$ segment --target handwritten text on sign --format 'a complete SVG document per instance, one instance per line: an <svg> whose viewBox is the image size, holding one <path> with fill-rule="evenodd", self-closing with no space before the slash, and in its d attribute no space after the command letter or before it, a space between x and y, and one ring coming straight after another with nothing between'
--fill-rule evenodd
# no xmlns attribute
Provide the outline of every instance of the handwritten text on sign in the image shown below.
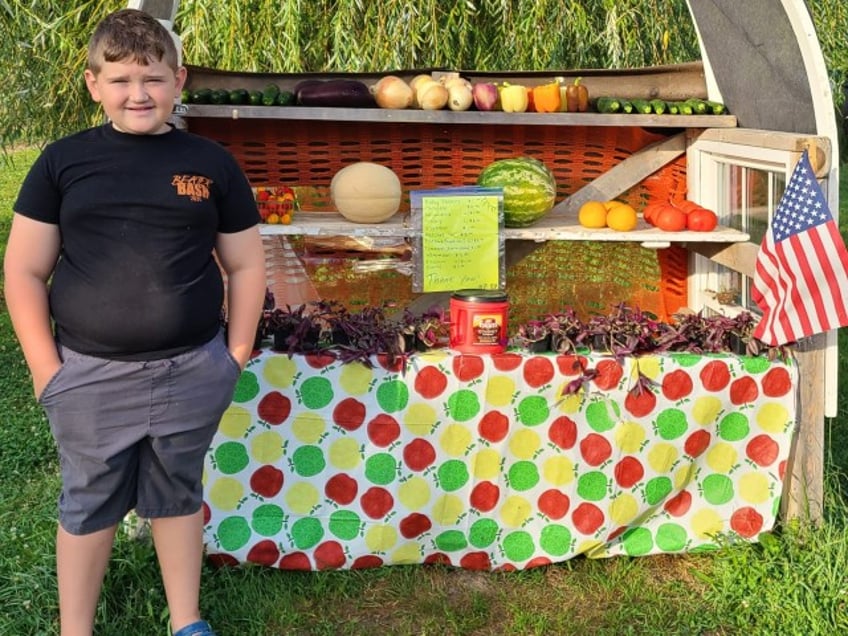
<svg viewBox="0 0 848 636"><path fill-rule="evenodd" d="M500 244L499 237L499 198L495 196L478 196L452 196L422 197L422 223L423 291L428 292L473 288L488 289L497 289L499 285Z"/></svg>

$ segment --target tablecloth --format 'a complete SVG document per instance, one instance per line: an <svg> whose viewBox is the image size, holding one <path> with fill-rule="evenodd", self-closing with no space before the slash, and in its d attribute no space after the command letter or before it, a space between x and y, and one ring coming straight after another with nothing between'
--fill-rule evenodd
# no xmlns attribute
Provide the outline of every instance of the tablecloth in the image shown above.
<svg viewBox="0 0 848 636"><path fill-rule="evenodd" d="M755 541L775 523L795 423L797 371L794 363L730 355L675 354L617 358L599 354L565 355L512 352L495 355L466 355L440 349L390 363L383 357L343 364L326 355L291 356L262 349L247 364L206 459L204 509L206 550L217 563L255 563L287 569L357 568L396 564L443 563L470 569L497 570L523 569L583 556L643 555L713 549L725 540Z"/></svg>

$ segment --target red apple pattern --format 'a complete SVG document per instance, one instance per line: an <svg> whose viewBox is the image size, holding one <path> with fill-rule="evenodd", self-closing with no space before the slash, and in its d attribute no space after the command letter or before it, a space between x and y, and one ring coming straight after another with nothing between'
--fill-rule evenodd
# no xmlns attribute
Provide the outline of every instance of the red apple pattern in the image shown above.
<svg viewBox="0 0 848 636"><path fill-rule="evenodd" d="M712 545L715 537L729 532L752 542L774 525L795 417L796 367L779 361L747 366L744 358L726 355L655 355L650 363L595 354L559 355L511 352L488 356L439 351L416 354L400 365L376 359L371 367L315 356L283 356L264 350L251 357L242 379L259 390L236 401L225 415L205 461L204 536L210 561L218 566L251 563L291 570L354 569L413 563L441 563L472 570L515 571L562 561L578 555L603 556L681 552ZM586 372L592 377L578 394L564 395L565 386ZM648 375L651 383L634 384L639 371Z"/></svg>

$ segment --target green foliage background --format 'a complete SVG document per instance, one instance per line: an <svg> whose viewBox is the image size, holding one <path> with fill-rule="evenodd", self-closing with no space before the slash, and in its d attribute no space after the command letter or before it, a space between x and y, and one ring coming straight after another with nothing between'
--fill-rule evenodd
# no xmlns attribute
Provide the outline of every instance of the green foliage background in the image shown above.
<svg viewBox="0 0 848 636"><path fill-rule="evenodd" d="M275 72L332 71L380 71L434 67L484 70L526 70L639 67L696 60L701 56L685 0L472 0L449 2L442 0L397 1L337 0L182 0L174 28L183 39L186 63L229 70ZM0 102L0 146L44 141L95 123L99 114L85 92L82 77L85 44L96 22L108 12L127 6L127 0L0 0L0 59L4 60L5 97ZM809 3L833 81L837 103L843 102L842 88L848 78L848 51L843 42L848 28L848 4L842 0L817 0Z"/></svg>

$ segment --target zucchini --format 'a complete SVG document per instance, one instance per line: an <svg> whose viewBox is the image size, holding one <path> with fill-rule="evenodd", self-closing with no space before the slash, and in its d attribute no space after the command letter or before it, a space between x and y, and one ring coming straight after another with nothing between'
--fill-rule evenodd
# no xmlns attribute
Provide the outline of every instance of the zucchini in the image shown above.
<svg viewBox="0 0 848 636"><path fill-rule="evenodd" d="M634 109L637 114L651 114L652 108L650 104L647 100L640 99L633 100Z"/></svg>
<svg viewBox="0 0 848 636"><path fill-rule="evenodd" d="M599 113L610 114L618 112L621 108L621 100L611 97L604 96L597 99L596 106Z"/></svg>
<svg viewBox="0 0 848 636"><path fill-rule="evenodd" d="M262 105L262 101L263 95L262 91L255 89L249 91L248 96L248 101L249 105L257 106Z"/></svg>
<svg viewBox="0 0 848 636"><path fill-rule="evenodd" d="M679 114L679 107L677 102L666 102L667 112L672 115L676 115Z"/></svg>
<svg viewBox="0 0 848 636"><path fill-rule="evenodd" d="M624 100L624 98L621 102L621 111L626 114L632 113L634 109L633 103L629 100Z"/></svg>
<svg viewBox="0 0 848 636"><path fill-rule="evenodd" d="M652 99L649 103L653 112L658 115L661 115L665 113L667 109L667 106L665 101L658 99Z"/></svg>

